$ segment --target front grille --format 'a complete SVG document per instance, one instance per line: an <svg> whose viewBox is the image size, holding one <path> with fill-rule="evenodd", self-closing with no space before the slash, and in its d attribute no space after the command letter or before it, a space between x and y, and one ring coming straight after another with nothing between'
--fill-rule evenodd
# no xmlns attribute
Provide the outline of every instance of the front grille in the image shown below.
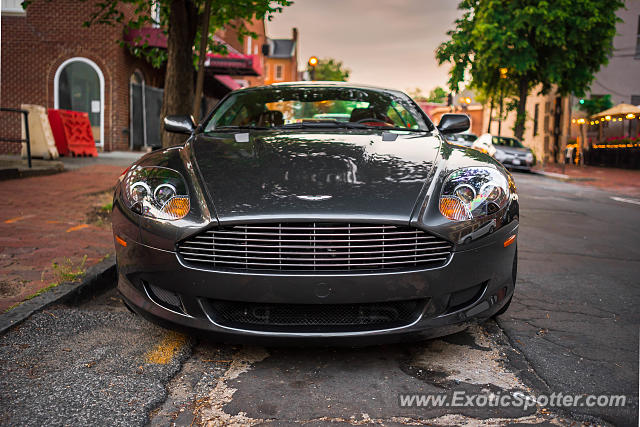
<svg viewBox="0 0 640 427"><path fill-rule="evenodd" d="M346 272L350 271L408 269L436 267L444 265L450 256L452 244L420 229L404 226L368 224L326 223L277 223L263 224L239 225L205 231L180 243L177 251L186 264L211 269L249 270L291 272Z"/></svg>
<svg viewBox="0 0 640 427"><path fill-rule="evenodd" d="M352 304L278 304L252 303L210 300L209 309L213 318L219 324L224 326L272 331L282 330L291 331L320 331L369 330L403 326L411 323L419 317L427 300L416 300L374 303Z"/></svg>

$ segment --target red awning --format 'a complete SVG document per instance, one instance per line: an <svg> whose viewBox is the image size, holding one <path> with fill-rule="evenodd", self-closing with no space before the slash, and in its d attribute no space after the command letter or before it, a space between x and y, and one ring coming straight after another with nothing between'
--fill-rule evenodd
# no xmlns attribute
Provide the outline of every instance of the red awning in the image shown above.
<svg viewBox="0 0 640 427"><path fill-rule="evenodd" d="M262 74L262 62L260 56L256 55L244 55L227 45L229 52L227 55L214 54L209 53L205 62L208 71L216 75L231 75L258 76ZM125 32L124 36L124 40L135 46L145 46L162 48L167 49L167 38L161 28L145 27L137 29L131 29ZM221 38L219 42L226 43Z"/></svg>
<svg viewBox="0 0 640 427"><path fill-rule="evenodd" d="M230 89L231 90L235 90L241 88L242 86L238 83L231 77L227 75L215 75L214 78L219 82Z"/></svg>
<svg viewBox="0 0 640 427"><path fill-rule="evenodd" d="M205 62L205 66L215 74L218 75L222 74L231 75L246 75L257 76L262 74L262 66L260 57L257 55L247 55L232 53L226 55L214 54L208 53Z"/></svg>

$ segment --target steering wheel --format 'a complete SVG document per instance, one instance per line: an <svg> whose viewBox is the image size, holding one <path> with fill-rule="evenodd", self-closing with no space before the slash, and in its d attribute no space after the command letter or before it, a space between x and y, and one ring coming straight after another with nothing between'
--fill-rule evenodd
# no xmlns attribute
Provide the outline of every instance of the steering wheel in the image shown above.
<svg viewBox="0 0 640 427"><path fill-rule="evenodd" d="M357 121L356 122L356 123L361 124L365 124L373 126L393 126L391 125L385 121L377 118L371 117L369 118L364 118Z"/></svg>

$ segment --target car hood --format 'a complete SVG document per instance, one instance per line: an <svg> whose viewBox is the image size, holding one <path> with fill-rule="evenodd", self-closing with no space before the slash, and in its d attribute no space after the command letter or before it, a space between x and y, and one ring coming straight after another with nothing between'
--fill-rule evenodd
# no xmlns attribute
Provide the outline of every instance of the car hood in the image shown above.
<svg viewBox="0 0 640 427"><path fill-rule="evenodd" d="M512 155L524 155L528 153L532 152L531 149L525 147L519 148L521 147L512 147L496 145L495 146L496 149L502 151L507 154Z"/></svg>
<svg viewBox="0 0 640 427"><path fill-rule="evenodd" d="M440 138L429 133L405 133L393 141L383 141L383 133L359 130L335 132L272 131L253 131L249 134L218 133L198 134L192 142L195 160L220 222L253 219L269 220L300 218L386 219L408 221L423 187L427 181L438 154L441 142Z"/></svg>

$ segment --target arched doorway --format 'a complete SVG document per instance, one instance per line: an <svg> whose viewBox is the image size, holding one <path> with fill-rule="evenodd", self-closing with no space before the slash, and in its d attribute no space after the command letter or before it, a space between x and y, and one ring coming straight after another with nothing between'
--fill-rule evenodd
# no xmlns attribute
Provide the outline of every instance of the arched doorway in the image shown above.
<svg viewBox="0 0 640 427"><path fill-rule="evenodd" d="M64 61L56 71L54 79L54 108L85 112L88 113L96 144L104 147L104 77L99 67L92 61L86 58L76 57Z"/></svg>

